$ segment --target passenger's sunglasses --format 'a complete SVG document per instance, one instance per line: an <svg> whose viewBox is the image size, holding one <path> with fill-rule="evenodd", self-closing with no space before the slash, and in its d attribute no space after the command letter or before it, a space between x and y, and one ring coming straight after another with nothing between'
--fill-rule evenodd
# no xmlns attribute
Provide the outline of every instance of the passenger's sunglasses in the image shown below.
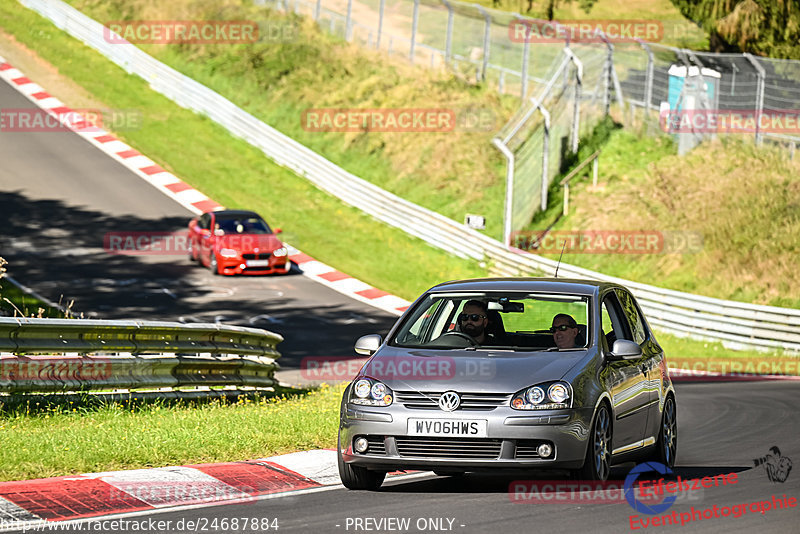
<svg viewBox="0 0 800 534"><path fill-rule="evenodd" d="M553 333L556 331L565 331L571 328L577 328L572 326L566 325L561 325L559 326L554 326L550 328L550 332Z"/></svg>
<svg viewBox="0 0 800 534"><path fill-rule="evenodd" d="M470 320L474 322L476 322L483 318L485 318L485 315L477 314L471 314L461 313L458 318L460 322L463 322L469 319Z"/></svg>

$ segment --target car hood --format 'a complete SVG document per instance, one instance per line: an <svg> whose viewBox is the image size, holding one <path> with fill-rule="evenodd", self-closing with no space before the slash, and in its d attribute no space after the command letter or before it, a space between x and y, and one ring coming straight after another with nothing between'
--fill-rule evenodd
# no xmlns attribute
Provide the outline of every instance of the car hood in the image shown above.
<svg viewBox="0 0 800 534"><path fill-rule="evenodd" d="M472 351L452 350L425 350L401 349L384 346L366 364L359 373L380 380L394 390L444 391L450 389L461 391L492 393L512 393L534 384L561 379L567 372L582 361L588 361L590 356L586 349L560 352L513 352L485 350Z"/></svg>
<svg viewBox="0 0 800 534"><path fill-rule="evenodd" d="M230 248L242 253L252 253L257 248L261 252L270 252L282 246L282 242L273 234L228 234L217 237L220 248Z"/></svg>

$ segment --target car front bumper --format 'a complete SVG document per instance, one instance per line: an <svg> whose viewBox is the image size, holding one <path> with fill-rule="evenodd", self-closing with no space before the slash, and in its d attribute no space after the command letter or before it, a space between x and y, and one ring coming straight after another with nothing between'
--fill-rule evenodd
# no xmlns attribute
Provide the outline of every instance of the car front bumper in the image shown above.
<svg viewBox="0 0 800 534"><path fill-rule="evenodd" d="M341 418L339 449L344 462L375 470L415 469L444 471L451 470L544 469L578 469L584 464L593 413L592 408L544 411L533 413L514 410L509 407L499 407L491 411L439 412L428 410L410 410L400 407L375 408L347 404ZM487 438L457 438L410 436L407 429L409 418L472 420L487 419ZM353 448L354 439L365 436L370 444L366 453L356 453ZM555 451L547 458L538 457L537 446L543 443L549 443Z"/></svg>
<svg viewBox="0 0 800 534"><path fill-rule="evenodd" d="M269 266L248 267L243 259L239 258L218 258L221 273L227 275L238 275L236 274L253 275L280 274L289 272L291 269L291 262L285 257L270 262Z"/></svg>

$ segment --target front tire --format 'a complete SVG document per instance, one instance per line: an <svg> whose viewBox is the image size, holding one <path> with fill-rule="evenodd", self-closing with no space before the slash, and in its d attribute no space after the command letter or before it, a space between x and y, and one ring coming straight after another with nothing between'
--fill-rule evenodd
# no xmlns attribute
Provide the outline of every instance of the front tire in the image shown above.
<svg viewBox="0 0 800 534"><path fill-rule="evenodd" d="M611 418L608 408L605 404L601 404L595 417L587 447L586 459L582 468L576 471L576 477L582 480L601 481L607 480L610 473L612 433Z"/></svg>
<svg viewBox="0 0 800 534"><path fill-rule="evenodd" d="M340 448L337 448L337 459L339 475L343 485L350 490L365 490L374 491L379 489L385 479L386 473L384 472L371 471L365 468L348 464L344 462Z"/></svg>
<svg viewBox="0 0 800 534"><path fill-rule="evenodd" d="M213 275L218 275L220 274L217 260L216 255L212 250L210 257L209 268Z"/></svg>

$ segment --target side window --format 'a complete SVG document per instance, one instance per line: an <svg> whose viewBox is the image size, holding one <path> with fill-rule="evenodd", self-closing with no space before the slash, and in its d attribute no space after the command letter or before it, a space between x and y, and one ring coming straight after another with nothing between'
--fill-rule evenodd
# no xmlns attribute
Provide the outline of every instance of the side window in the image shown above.
<svg viewBox="0 0 800 534"><path fill-rule="evenodd" d="M210 223L210 218L211 218L210 214L207 213L202 215L200 219L198 224L201 229L209 229Z"/></svg>
<svg viewBox="0 0 800 534"><path fill-rule="evenodd" d="M633 298L628 292L618 289L617 294L625 315L631 328L633 339L637 344L643 343L647 336L645 325Z"/></svg>
<svg viewBox="0 0 800 534"><path fill-rule="evenodd" d="M629 326L616 295L613 291L609 291L603 299L602 304L602 329L606 336L607 343L609 348L613 347L613 342L617 339L623 339L632 340Z"/></svg>

